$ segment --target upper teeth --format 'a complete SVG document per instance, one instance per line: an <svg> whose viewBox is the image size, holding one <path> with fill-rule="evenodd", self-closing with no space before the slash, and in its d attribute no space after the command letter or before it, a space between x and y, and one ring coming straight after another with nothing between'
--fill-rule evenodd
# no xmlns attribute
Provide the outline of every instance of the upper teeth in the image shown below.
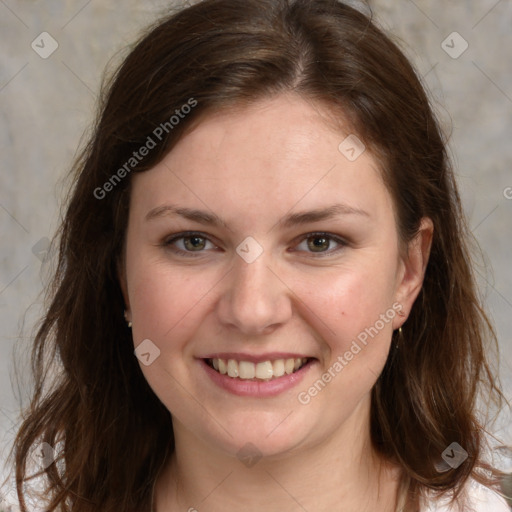
<svg viewBox="0 0 512 512"><path fill-rule="evenodd" d="M248 361L239 361L232 359L225 360L217 358L212 358L211 362L215 370L222 374L226 374L230 377L244 379L251 379L256 378L258 379L269 380L275 377L280 377L285 374L290 374L297 370L307 362L308 358L296 358L280 359L272 361L269 360L256 363Z"/></svg>

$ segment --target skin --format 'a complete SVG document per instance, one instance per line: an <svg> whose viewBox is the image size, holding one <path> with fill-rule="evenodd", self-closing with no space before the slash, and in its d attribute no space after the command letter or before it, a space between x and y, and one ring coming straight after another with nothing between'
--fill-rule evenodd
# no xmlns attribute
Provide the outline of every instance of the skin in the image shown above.
<svg viewBox="0 0 512 512"><path fill-rule="evenodd" d="M372 450L369 430L370 392L387 359L393 331L403 324L420 289L430 249L433 223L424 218L419 232L406 251L400 251L392 200L373 157L368 150L351 163L337 148L351 131L341 132L328 122L329 111L294 94L284 94L236 111L206 117L153 169L133 176L124 265L119 273L129 318L133 323L134 347L149 338L161 355L141 370L155 393L172 414L176 448L157 481L154 506L158 512L195 509L210 512L239 510L242 502L246 511L394 511L399 470L380 460ZM213 384L196 359L214 351L261 354L278 351L298 353L317 358L300 384L272 398L238 397ZM352 341L398 301L405 316L395 315L306 406L298 402L298 394L305 391L350 349ZM287 214L323 208L339 202L363 210L367 214L343 214L330 219L284 228L276 223ZM206 225L170 214L146 221L147 212L165 203L199 209L219 215L228 227ZM264 250L256 260L249 264L235 252L238 245L250 235ZM199 250L182 239L166 246L165 241L184 230L204 233ZM236 454L249 441L263 457L249 468ZM325 242L308 234L319 231L341 237L347 243ZM192 256L174 254L173 247L189 252Z"/></svg>

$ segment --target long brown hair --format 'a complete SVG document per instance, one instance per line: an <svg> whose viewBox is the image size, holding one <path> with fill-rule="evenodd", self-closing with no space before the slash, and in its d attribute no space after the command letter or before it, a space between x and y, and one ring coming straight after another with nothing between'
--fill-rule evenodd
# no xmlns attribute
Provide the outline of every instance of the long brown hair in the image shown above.
<svg viewBox="0 0 512 512"><path fill-rule="evenodd" d="M367 16L341 2L330 0L205 0L162 19L141 38L105 87L92 137L74 166L74 184L59 233L59 260L52 286L48 292L49 306L35 337L32 361L36 389L14 444L17 485L22 507L30 449L40 441L58 448L58 461L45 469L47 511L97 512L150 511L150 491L158 471L174 447L171 416L148 385L133 354L133 340L123 317L124 306L118 275L127 223L131 176L155 166L186 132L208 113L241 106L290 90L309 100L323 103L342 117L379 160L381 171L394 202L398 232L404 245L416 235L422 217L430 217L434 224L433 242L424 284L401 335L393 334L398 350L392 350L372 393L371 430L373 446L386 459L403 468L403 488L410 504L415 503L426 489L458 492L471 474L491 486L493 481L480 475L483 428L477 416L476 399L483 388L498 405L502 397L486 357L486 350L497 345L494 332L478 301L468 244L470 239L446 149L446 142L418 77L400 50ZM441 453L454 441L466 449L469 458L456 469L438 472ZM144 157L135 158L142 146L151 147Z"/></svg>

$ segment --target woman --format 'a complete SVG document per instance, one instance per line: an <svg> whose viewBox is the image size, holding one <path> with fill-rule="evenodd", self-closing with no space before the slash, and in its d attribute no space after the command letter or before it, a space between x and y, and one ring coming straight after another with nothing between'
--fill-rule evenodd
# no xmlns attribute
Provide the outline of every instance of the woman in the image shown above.
<svg viewBox="0 0 512 512"><path fill-rule="evenodd" d="M444 141L420 82L403 54L367 17L343 3L326 0L204 0L158 23L134 48L107 87L95 132L76 165L76 181L60 233L60 258L49 308L36 338L34 360L37 385L31 407L15 441L16 475L22 506L24 481L33 473L25 467L34 448L47 481L45 510L162 512L178 510L355 511L482 510L474 495L479 492L494 512L508 510L499 490L500 473L485 462L483 430L475 403L481 392L499 405L502 398L485 356L494 334L477 299L468 249L468 236ZM46 364L57 356L59 369L51 380Z"/></svg>

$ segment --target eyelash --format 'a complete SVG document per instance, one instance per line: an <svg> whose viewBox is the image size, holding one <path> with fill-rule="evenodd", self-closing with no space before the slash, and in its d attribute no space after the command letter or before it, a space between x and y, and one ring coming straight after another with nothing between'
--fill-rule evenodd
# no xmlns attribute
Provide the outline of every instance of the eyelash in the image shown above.
<svg viewBox="0 0 512 512"><path fill-rule="evenodd" d="M205 250L197 251L186 251L179 249L172 245L176 241L181 239L197 237L213 243L204 233L198 232L183 232L173 236L162 243L163 247L171 249L171 251L178 255L188 257L200 257ZM335 242L342 246L334 250L321 252L318 253L310 252L314 258L319 258L328 256L338 252L346 246L348 245L346 241L335 235L324 232L312 232L305 235L300 239L299 244L302 242L311 238L318 238L322 237Z"/></svg>

